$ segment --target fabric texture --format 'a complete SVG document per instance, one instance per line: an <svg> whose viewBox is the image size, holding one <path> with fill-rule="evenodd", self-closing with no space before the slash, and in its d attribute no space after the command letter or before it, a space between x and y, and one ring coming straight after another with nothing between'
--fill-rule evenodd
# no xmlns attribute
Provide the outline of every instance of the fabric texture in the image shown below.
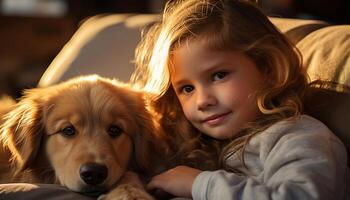
<svg viewBox="0 0 350 200"><path fill-rule="evenodd" d="M14 184L0 184L0 200L38 200L42 199L42 200L46 199L55 200L92 200L97 198L82 195L78 193L73 192L62 186L51 184L35 184L18 183Z"/></svg>
<svg viewBox="0 0 350 200"><path fill-rule="evenodd" d="M193 199L203 200L208 199L306 199L347 199L345 195L349 195L344 191L349 191L350 180L350 172L346 162L346 150L340 140L323 124L319 121L307 115L303 115L295 121L282 121L275 124L264 131L253 137L246 148L245 155L245 161L247 168L242 167L239 159L237 153L230 156L227 160L227 164L239 170L242 174L231 173L223 170L213 171L203 171L195 180L192 190Z"/></svg>

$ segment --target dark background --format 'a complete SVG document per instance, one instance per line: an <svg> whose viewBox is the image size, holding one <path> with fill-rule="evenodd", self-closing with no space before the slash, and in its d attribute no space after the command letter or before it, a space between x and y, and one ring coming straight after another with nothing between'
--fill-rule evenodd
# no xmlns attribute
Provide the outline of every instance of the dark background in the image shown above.
<svg viewBox="0 0 350 200"><path fill-rule="evenodd" d="M57 16L53 16L42 14L37 14L9 13L0 12L0 95L7 94L16 98L20 97L23 89L35 87L46 68L64 45L78 28L82 20L94 15L104 13L152 13L161 11L163 3L162 1L140 0L61 0L67 7L66 11L63 15ZM4 0L0 0L0 6L4 4ZM41 2L46 0L37 0Z"/></svg>
<svg viewBox="0 0 350 200"><path fill-rule="evenodd" d="M57 16L51 16L47 15L6 13L1 8L0 15L0 95L7 94L15 98L20 97L23 89L35 87L46 68L77 29L82 20L94 15L104 13L160 13L166 1L167 0L55 0L60 1L66 5L66 10L64 14ZM327 21L336 24L350 24L350 9L349 0L259 0L259 5L268 15L292 18L318 19ZM5 0L0 0L0 9L3 5ZM39 1L51 1L49 0L36 0Z"/></svg>

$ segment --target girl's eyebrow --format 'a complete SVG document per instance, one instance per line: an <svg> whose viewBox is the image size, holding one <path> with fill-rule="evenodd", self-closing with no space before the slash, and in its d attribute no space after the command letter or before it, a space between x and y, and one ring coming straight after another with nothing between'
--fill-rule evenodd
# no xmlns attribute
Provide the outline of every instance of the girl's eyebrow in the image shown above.
<svg viewBox="0 0 350 200"><path fill-rule="evenodd" d="M223 61L225 62L218 62L212 65L210 65L205 69L202 71L200 72L203 74L210 73L223 67L224 66L231 66L234 64L227 62Z"/></svg>
<svg viewBox="0 0 350 200"><path fill-rule="evenodd" d="M175 88L179 86L181 86L187 83L188 81L185 79L182 79L174 81L172 85L176 87Z"/></svg>

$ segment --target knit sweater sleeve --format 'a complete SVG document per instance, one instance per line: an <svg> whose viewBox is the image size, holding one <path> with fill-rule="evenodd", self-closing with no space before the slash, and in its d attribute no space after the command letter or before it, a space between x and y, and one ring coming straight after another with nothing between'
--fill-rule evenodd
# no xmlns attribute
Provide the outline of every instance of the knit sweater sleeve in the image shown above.
<svg viewBox="0 0 350 200"><path fill-rule="evenodd" d="M192 193L193 199L223 199L227 200L232 199L343 199L346 183L345 177L349 177L349 170L347 167L346 151L342 143L331 133L327 127L317 120L307 116L302 116L297 122L282 122L275 124L254 138L251 142L258 145L249 145L253 156L248 157L248 168L260 165L261 169L256 172L258 173L240 175L222 170L214 171L205 171L199 174L195 180L192 189Z"/></svg>

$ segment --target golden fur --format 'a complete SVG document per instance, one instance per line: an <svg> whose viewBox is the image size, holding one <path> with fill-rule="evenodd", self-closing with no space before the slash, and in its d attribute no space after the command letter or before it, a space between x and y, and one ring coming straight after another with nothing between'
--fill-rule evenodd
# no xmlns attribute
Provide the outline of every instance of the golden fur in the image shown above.
<svg viewBox="0 0 350 200"><path fill-rule="evenodd" d="M1 157L0 164L0 183L11 182L25 182L58 183L65 186L74 191L86 193L103 192L112 188L118 183L127 170L133 170L139 173L148 174L155 158L156 147L160 147L159 140L151 115L147 111L143 94L132 89L128 85L95 76L77 78L48 88L37 88L26 91L23 97L3 119L0 138L2 148L0 148ZM106 166L108 170L107 177L102 183L89 185L82 180L80 172L82 164L95 163ZM108 133L117 133L121 131L120 135L112 136Z"/></svg>

